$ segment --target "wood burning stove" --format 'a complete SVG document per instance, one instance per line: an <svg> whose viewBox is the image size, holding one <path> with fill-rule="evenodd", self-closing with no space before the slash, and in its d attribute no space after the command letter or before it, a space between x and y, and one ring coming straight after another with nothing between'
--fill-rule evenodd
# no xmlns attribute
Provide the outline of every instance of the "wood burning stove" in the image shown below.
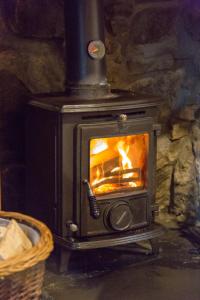
<svg viewBox="0 0 200 300"><path fill-rule="evenodd" d="M154 215L157 210L155 203L156 138L160 131L160 127L157 123L157 108L159 101L157 97L138 95L125 91L111 91L106 79L105 70L102 6L102 0L71 0L66 2L65 12L66 16L68 79L67 89L65 95L54 95L38 96L30 102L27 114L27 191L26 212L46 222L53 232L56 241L61 247L62 258L66 256L65 250L78 250L114 246L158 237L161 233L161 229L154 224Z"/></svg>

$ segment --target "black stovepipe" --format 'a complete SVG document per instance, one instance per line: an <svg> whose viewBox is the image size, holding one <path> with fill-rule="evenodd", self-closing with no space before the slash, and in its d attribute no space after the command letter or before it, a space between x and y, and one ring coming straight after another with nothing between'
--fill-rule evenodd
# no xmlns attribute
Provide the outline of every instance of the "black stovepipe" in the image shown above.
<svg viewBox="0 0 200 300"><path fill-rule="evenodd" d="M104 43L105 39L104 34L104 21L103 0L65 0L65 18L66 52L66 80L67 90L71 90L72 95L74 91L83 95L85 90L89 92L93 90L108 90L109 86L107 82L105 56L100 59L93 59L88 53L88 46L91 41L101 41Z"/></svg>

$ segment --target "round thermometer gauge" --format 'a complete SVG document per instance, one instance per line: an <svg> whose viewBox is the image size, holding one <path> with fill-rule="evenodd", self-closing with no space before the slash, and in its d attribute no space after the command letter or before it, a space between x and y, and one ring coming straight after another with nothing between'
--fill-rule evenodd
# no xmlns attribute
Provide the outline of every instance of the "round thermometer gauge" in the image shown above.
<svg viewBox="0 0 200 300"><path fill-rule="evenodd" d="M96 40L98 41L91 41L88 46L88 53L91 58L95 59L99 59L99 60L103 58L105 55L105 47L104 43L100 40Z"/></svg>

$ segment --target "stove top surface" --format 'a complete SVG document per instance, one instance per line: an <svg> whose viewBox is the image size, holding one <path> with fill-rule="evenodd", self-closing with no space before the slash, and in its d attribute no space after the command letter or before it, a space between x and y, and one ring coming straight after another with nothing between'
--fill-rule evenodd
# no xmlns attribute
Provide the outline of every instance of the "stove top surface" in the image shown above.
<svg viewBox="0 0 200 300"><path fill-rule="evenodd" d="M161 104L161 97L145 94L136 94L132 92L128 91L118 90L113 90L112 92L103 97L97 98L84 98L80 96L68 96L64 93L54 94L46 94L34 95L33 99L30 101L30 105L36 106L44 109L54 111L58 111L62 113L96 111L106 111L113 110L113 107L118 110L118 109L156 107Z"/></svg>

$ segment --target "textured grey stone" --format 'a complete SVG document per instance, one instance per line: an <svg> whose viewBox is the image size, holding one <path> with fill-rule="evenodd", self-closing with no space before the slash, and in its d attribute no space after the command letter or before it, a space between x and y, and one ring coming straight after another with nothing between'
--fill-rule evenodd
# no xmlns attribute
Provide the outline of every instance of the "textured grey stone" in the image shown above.
<svg viewBox="0 0 200 300"><path fill-rule="evenodd" d="M151 8L151 6L147 9L142 10L135 15L132 24L132 31L131 38L134 44L142 44L153 43L157 42L162 38L169 35L175 23L175 18L177 14L176 9L172 8L163 9L161 5L157 9L154 7Z"/></svg>
<svg viewBox="0 0 200 300"><path fill-rule="evenodd" d="M171 142L168 136L169 135L162 135L158 137L157 144L157 170L159 170L166 166L170 164L169 158L168 156L171 146Z"/></svg>
<svg viewBox="0 0 200 300"><path fill-rule="evenodd" d="M157 167L157 189L156 198L160 206L162 214L159 219L161 223L163 218L166 218L166 214L168 211L175 215L177 222L181 223L189 220L187 219L194 219L196 212L197 205L196 201L197 193L195 163L195 159L193 149L192 138L187 131L187 135L181 135L180 139L172 140L166 135L159 137L158 142ZM174 223L174 219L171 215L169 219L170 221L172 217Z"/></svg>
<svg viewBox="0 0 200 300"><path fill-rule="evenodd" d="M116 37L119 41L123 42L125 37L127 38L129 31L131 16L133 12L133 2L129 0L126 0L125 4L123 0L121 1L110 1L106 0L105 3L105 25L108 32L112 35Z"/></svg>
<svg viewBox="0 0 200 300"><path fill-rule="evenodd" d="M186 136L179 140L179 143L176 144L178 156L177 162L175 168L175 174L174 176L175 184L184 186L188 183L191 183L191 181L194 181L194 157L192 143L190 136Z"/></svg>
<svg viewBox="0 0 200 300"><path fill-rule="evenodd" d="M0 50L0 70L6 70L11 73L16 75L16 77L22 81L30 91L34 93L55 92L60 91L64 89L64 63L62 53L62 45L56 44L53 42L49 42L27 39L19 38L12 35L6 34L1 38L1 44L3 47L3 51Z"/></svg>
<svg viewBox="0 0 200 300"><path fill-rule="evenodd" d="M196 186L195 161L191 139L191 138L187 136L180 139L178 150L179 154L177 162L175 166L174 177L174 210L176 214L186 220L190 216L192 215L195 210L195 201L194 197L195 195L194 190L195 192Z"/></svg>
<svg viewBox="0 0 200 300"><path fill-rule="evenodd" d="M30 37L44 38L48 38L63 37L64 29L63 23L64 25L63 0L56 0L58 1L50 0L2 0L1 6L3 11L6 22L10 30L21 36Z"/></svg>
<svg viewBox="0 0 200 300"><path fill-rule="evenodd" d="M139 75L139 74L151 72L156 71L166 70L171 69L174 65L174 57L176 53L177 49L177 42L174 37L170 37L158 43L138 45L133 44L130 40L127 45L125 55L126 53L127 66L131 74Z"/></svg>
<svg viewBox="0 0 200 300"><path fill-rule="evenodd" d="M195 121L196 119L196 115L200 107L199 105L189 105L187 106L182 108L179 113L178 116L181 120L191 121Z"/></svg>
<svg viewBox="0 0 200 300"><path fill-rule="evenodd" d="M186 3L184 13L183 15L184 25L187 32L194 40L200 41L200 5L199 1L190 1L188 0L184 2Z"/></svg>
<svg viewBox="0 0 200 300"><path fill-rule="evenodd" d="M175 101L176 91L180 86L182 81L183 74L182 70L171 71L170 69L170 71L162 72L155 72L148 76L145 73L143 78L134 80L132 83L132 86L133 90L139 91L142 87L142 90L146 93L151 93L159 95L161 95L164 100L169 100L170 102Z"/></svg>
<svg viewBox="0 0 200 300"><path fill-rule="evenodd" d="M176 140L189 135L190 128L190 124L186 122L178 122L180 123L176 123L172 125L171 138L172 140Z"/></svg>
<svg viewBox="0 0 200 300"><path fill-rule="evenodd" d="M157 171L156 182L157 185L156 196L157 203L159 204L159 208L161 212L165 212L165 213L169 211L169 209L171 202L171 190L170 192L171 186L172 176L173 170L173 166L171 165L166 165Z"/></svg>

